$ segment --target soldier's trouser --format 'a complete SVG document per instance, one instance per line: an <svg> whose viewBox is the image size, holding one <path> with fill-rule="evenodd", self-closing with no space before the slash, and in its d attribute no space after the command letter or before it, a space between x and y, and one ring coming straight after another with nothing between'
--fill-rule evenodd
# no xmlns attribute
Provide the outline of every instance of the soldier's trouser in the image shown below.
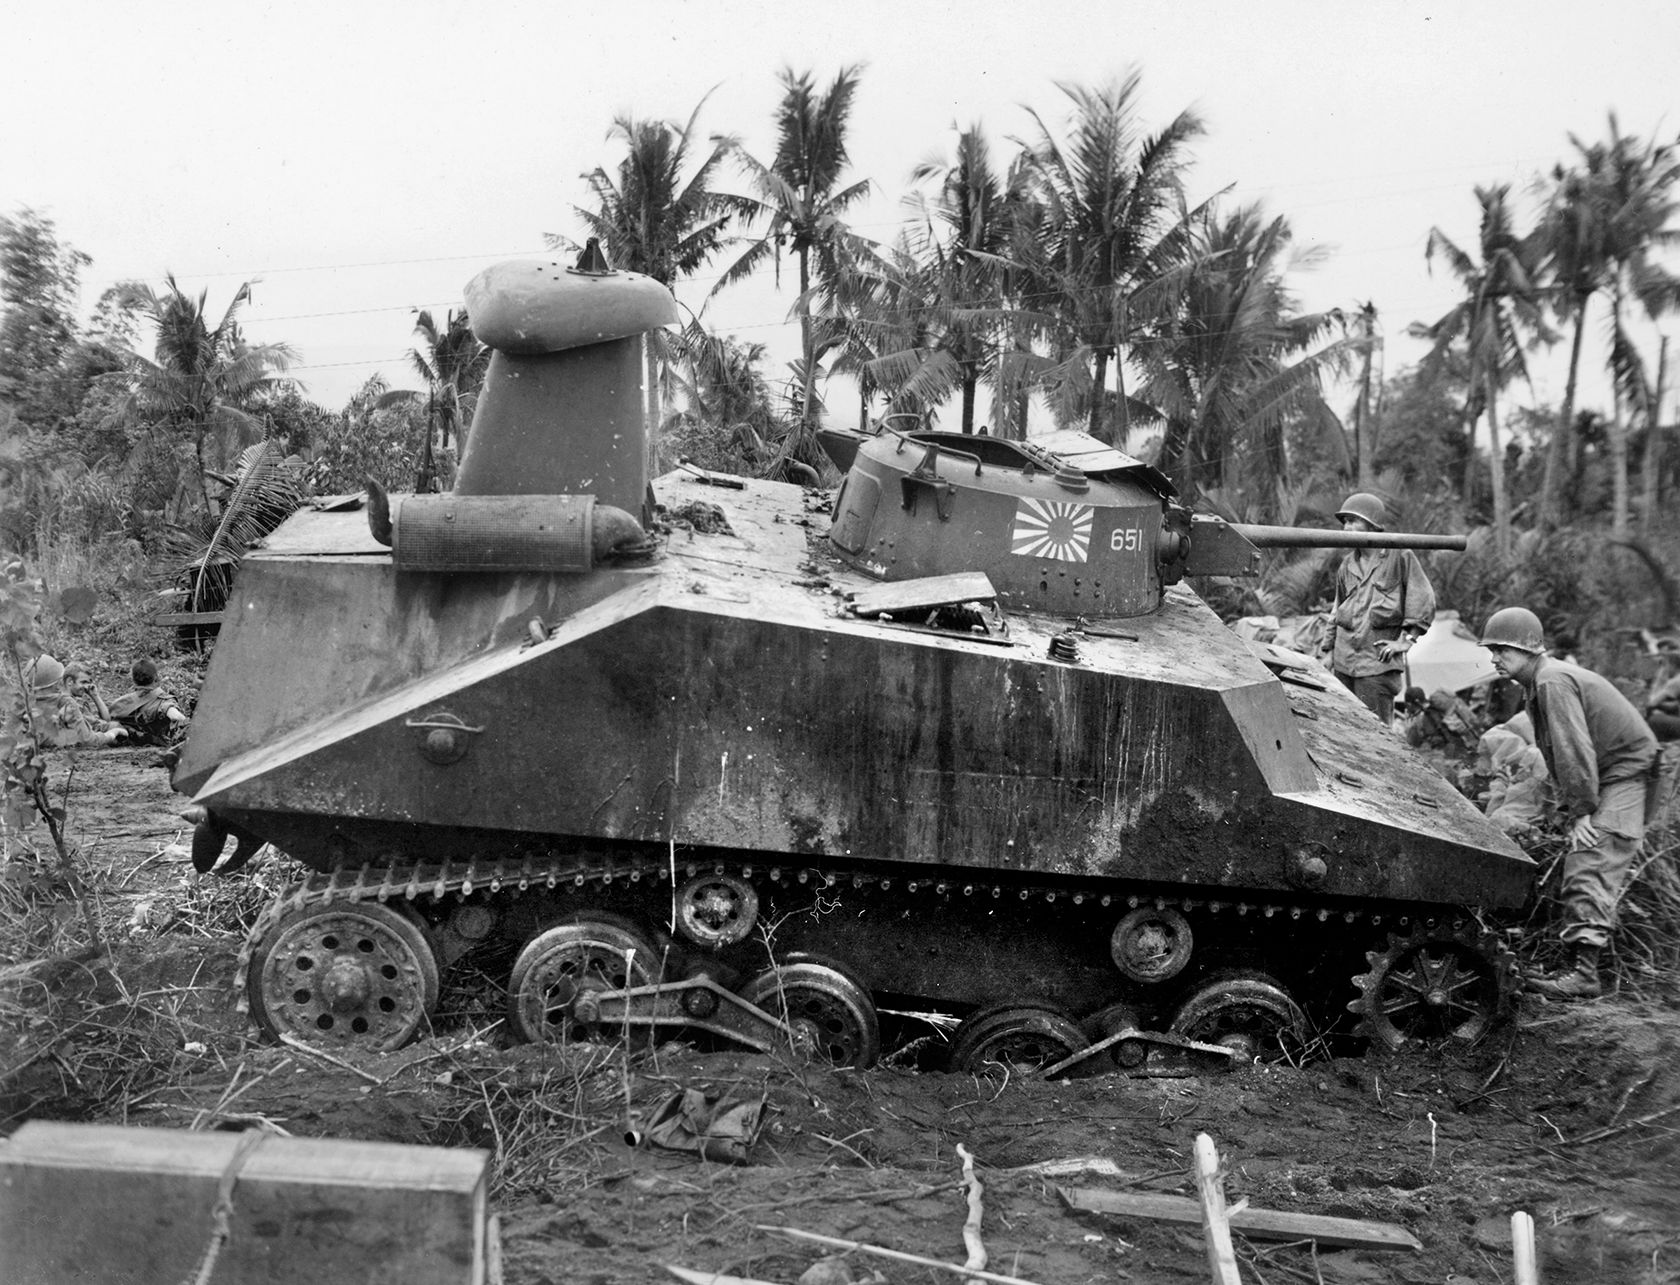
<svg viewBox="0 0 1680 1285"><path fill-rule="evenodd" d="M1561 893L1564 914L1561 937L1564 942L1603 947L1615 925L1618 904L1632 876L1643 837L1647 779L1642 777L1603 786L1599 806L1592 819L1601 837L1596 845L1568 853L1564 858Z"/></svg>
<svg viewBox="0 0 1680 1285"><path fill-rule="evenodd" d="M1402 672L1396 670L1372 675L1355 676L1336 670L1336 677L1380 718L1384 724L1392 724L1395 700L1401 690Z"/></svg>

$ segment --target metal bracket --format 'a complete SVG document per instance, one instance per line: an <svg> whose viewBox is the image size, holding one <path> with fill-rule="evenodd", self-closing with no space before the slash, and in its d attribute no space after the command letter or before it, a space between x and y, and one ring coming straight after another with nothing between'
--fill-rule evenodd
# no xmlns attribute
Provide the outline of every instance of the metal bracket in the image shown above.
<svg viewBox="0 0 1680 1285"><path fill-rule="evenodd" d="M790 1027L703 974L690 979L615 990L584 990L572 1004L572 1017L580 1022L599 1026L609 1033L626 1025L635 1029L701 1029L730 1038L758 1052L769 1052L778 1047L786 1048L796 1042Z"/></svg>
<svg viewBox="0 0 1680 1285"><path fill-rule="evenodd" d="M924 454L918 465L901 479L902 508L912 513L916 510L918 490L924 487L933 491L938 516L941 521L949 521L956 491L954 483L939 477L935 468L939 455L939 446L924 442Z"/></svg>
<svg viewBox="0 0 1680 1285"><path fill-rule="evenodd" d="M1132 1070L1138 1074L1176 1073L1182 1068L1177 1064L1167 1067L1158 1062L1154 1067L1148 1065L1153 1046L1172 1049L1181 1054L1198 1053L1225 1059L1227 1065L1238 1057L1237 1051L1221 1045L1197 1041L1171 1033L1147 1031L1128 1026L1098 1041L1039 1071L1036 1077L1047 1079L1085 1061L1096 1054L1118 1045L1126 1044L1136 1046L1141 1054Z"/></svg>

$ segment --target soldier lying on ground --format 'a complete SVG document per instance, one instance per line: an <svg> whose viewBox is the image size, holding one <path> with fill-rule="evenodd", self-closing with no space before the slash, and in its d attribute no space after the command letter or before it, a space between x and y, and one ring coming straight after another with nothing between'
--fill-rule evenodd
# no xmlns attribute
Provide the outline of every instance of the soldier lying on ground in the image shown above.
<svg viewBox="0 0 1680 1285"><path fill-rule="evenodd" d="M150 659L142 658L134 663L130 674L135 687L111 703L110 715L129 732L130 739L139 743L166 746L172 744L179 736L188 720L168 691L158 686L156 666Z"/></svg>
<svg viewBox="0 0 1680 1285"><path fill-rule="evenodd" d="M85 672L76 667L67 684L65 667L51 655L43 654L25 666L24 679L28 687L35 733L41 745L60 748L116 744L128 736L123 728L104 718L89 718L76 694L87 687ZM103 702L96 700L96 708L103 708Z"/></svg>

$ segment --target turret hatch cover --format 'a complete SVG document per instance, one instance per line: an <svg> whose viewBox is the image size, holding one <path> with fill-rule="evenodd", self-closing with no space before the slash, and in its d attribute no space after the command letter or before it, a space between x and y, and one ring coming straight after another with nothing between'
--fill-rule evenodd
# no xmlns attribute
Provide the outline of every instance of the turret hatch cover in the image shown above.
<svg viewBox="0 0 1680 1285"><path fill-rule="evenodd" d="M1163 496L1176 495L1176 489L1166 475L1153 466L1131 457L1086 432L1071 429L1031 436L1030 444L1048 451L1067 464L1091 476L1120 473L1128 474Z"/></svg>

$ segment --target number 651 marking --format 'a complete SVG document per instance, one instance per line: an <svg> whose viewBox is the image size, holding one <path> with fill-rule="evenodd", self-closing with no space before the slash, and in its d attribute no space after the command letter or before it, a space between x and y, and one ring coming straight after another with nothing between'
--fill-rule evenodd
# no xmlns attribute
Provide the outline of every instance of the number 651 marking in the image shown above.
<svg viewBox="0 0 1680 1285"><path fill-rule="evenodd" d="M1141 528L1117 528L1112 531L1110 541L1111 551L1139 551L1143 546L1143 532Z"/></svg>

